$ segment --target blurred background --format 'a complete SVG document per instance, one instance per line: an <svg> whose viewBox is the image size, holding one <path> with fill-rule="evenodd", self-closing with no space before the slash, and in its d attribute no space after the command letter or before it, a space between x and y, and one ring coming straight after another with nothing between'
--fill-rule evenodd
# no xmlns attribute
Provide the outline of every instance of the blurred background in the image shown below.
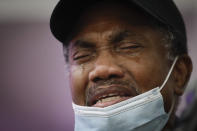
<svg viewBox="0 0 197 131"><path fill-rule="evenodd" d="M65 66L62 49L62 45L50 34L49 23L50 15L58 0L0 0L0 131L72 131L74 122L73 113L71 106L71 102L70 91L68 87ZM180 115L192 102L197 91L195 87L197 78L197 36L197 0L174 0L181 11L185 20L187 29L189 53L193 61L193 72L187 89L181 100L177 115Z"/></svg>

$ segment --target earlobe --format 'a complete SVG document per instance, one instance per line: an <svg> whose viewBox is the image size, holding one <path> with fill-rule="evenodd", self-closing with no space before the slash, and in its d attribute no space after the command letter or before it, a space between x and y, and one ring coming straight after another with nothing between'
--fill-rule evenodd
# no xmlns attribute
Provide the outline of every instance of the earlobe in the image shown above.
<svg viewBox="0 0 197 131"><path fill-rule="evenodd" d="M179 59L178 59L174 69L174 73L173 73L175 84L174 90L175 94L179 96L183 94L185 89L190 77L192 70L193 66L192 68L192 62L190 57L186 54L179 56Z"/></svg>

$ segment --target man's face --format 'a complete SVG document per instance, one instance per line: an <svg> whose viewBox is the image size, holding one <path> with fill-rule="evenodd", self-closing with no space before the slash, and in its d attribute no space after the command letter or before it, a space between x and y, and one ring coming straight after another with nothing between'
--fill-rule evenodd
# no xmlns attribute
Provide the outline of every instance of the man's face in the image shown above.
<svg viewBox="0 0 197 131"><path fill-rule="evenodd" d="M164 34L151 26L146 17L135 9L130 9L120 5L99 5L92 8L85 12L76 26L74 34L69 44L69 56L70 84L73 102L78 105L87 106L105 107L114 104L150 90L156 87L161 86L169 70L171 63L167 58L167 54L168 52L164 45ZM163 89L162 94L164 98L165 106L167 112L171 106L171 102L174 96L172 85L173 87L174 83L172 77Z"/></svg>

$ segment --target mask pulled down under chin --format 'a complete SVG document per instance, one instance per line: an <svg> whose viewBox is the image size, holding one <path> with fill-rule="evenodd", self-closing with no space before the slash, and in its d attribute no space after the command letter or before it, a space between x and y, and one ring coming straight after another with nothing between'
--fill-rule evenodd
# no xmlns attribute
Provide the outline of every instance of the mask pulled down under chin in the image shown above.
<svg viewBox="0 0 197 131"><path fill-rule="evenodd" d="M135 99L129 99L125 101L121 102L105 108L99 108L95 107L89 108L73 104L73 106L75 113L75 131L129 131L133 131L131 130L140 131L159 131L163 128L167 121L169 117L169 116L164 110L163 100L162 96L159 91L159 87L154 89L141 95L135 97Z"/></svg>
<svg viewBox="0 0 197 131"><path fill-rule="evenodd" d="M113 105L104 108L80 106L73 103L73 107L75 114L75 131L160 131L163 129L167 122L172 111L174 105L174 101L173 103L169 112L170 113L166 113L164 109L164 105L163 98L160 92L161 90L164 86L169 78L178 57L176 57L168 74L164 82L161 87L158 87L139 95L129 99Z"/></svg>

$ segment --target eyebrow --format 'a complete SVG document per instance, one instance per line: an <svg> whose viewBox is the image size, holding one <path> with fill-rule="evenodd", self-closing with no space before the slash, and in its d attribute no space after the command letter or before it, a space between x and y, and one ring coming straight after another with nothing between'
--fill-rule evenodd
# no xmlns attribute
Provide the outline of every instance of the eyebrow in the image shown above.
<svg viewBox="0 0 197 131"><path fill-rule="evenodd" d="M82 48L92 48L96 46L92 43L84 40L78 40L73 43L72 48L79 48L77 47Z"/></svg>
<svg viewBox="0 0 197 131"><path fill-rule="evenodd" d="M110 43L117 43L122 41L126 38L133 36L137 36L137 34L133 32L129 31L125 29L126 30L118 30L120 29L113 31L114 32L110 35L109 39Z"/></svg>

